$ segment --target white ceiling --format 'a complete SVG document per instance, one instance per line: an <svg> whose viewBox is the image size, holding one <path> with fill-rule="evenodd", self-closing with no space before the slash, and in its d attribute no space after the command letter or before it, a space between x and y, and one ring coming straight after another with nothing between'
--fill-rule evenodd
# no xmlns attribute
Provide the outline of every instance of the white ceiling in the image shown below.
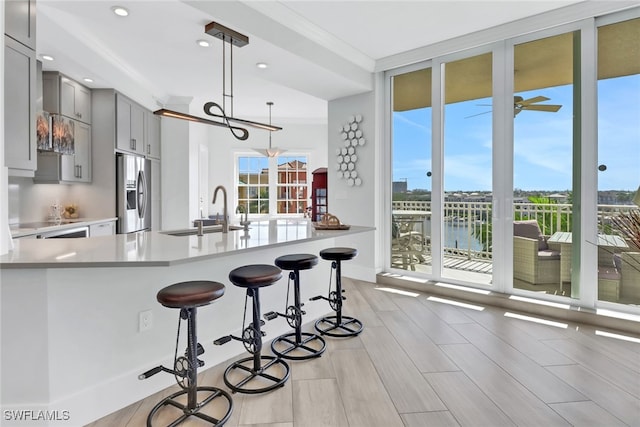
<svg viewBox="0 0 640 427"><path fill-rule="evenodd" d="M54 55L55 62L43 61L44 70L58 70L80 81L85 77L94 78L91 88L114 87L152 109L181 97L193 97L191 113L203 116L201 107L205 101L222 102L222 41L204 34L204 26L212 20L249 36L250 45L234 49L234 116L265 121L268 114L266 101L273 101L273 121L326 121L326 101L371 90L376 61L400 53L568 5L577 0L545 1L271 1L86 0L82 1L37 0L37 53ZM114 15L110 8L116 4L128 8L131 14L125 18ZM197 38L211 41L209 49L196 46ZM256 62L266 62L270 67L265 70L256 69Z"/></svg>

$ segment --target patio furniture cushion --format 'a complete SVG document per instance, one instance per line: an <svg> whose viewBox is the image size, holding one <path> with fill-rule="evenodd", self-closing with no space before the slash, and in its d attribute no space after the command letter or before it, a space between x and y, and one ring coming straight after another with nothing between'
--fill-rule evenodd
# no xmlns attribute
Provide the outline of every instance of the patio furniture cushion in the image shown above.
<svg viewBox="0 0 640 427"><path fill-rule="evenodd" d="M549 249L545 238L540 229L537 220L525 220L523 221L514 221L514 228L513 232L514 236L523 237L538 240L538 250L541 251Z"/></svg>
<svg viewBox="0 0 640 427"><path fill-rule="evenodd" d="M549 250L539 250L538 252L538 256L541 261L560 260L560 253L559 251L551 250L547 249Z"/></svg>

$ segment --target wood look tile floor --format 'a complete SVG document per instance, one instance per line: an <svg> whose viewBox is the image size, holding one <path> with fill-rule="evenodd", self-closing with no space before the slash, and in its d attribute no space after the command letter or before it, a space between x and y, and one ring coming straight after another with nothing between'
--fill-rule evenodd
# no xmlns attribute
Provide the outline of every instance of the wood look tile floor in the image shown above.
<svg viewBox="0 0 640 427"><path fill-rule="evenodd" d="M596 334L596 327L574 324L558 327L505 316L505 310L490 306L470 308L457 306L429 299L424 293L413 296L381 290L376 284L343 278L346 299L343 314L359 318L366 325L359 336L347 339L326 337L327 351L319 358L306 361L290 361L291 375L284 387L261 395L233 394L234 412L225 425L231 427L297 427L348 426L352 427L441 426L640 426L640 344ZM148 412L161 398L178 389L176 385L94 422L89 427L121 426L132 427L144 426ZM223 387L222 373L230 361L200 372L199 384ZM191 418L183 426L205 426L204 422ZM313 322L306 318L305 329L312 330Z"/></svg>

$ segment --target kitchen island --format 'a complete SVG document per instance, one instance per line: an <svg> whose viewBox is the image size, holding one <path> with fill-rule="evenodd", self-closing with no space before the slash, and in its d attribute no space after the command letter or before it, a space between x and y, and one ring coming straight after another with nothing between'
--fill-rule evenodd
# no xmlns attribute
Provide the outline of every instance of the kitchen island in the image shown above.
<svg viewBox="0 0 640 427"><path fill-rule="evenodd" d="M214 280L226 285L225 295L213 304L198 310L198 337L206 352L199 358L205 361L205 369L245 352L242 342L233 341L223 346L213 346L212 340L227 334L241 335L245 290L229 284L228 272L241 265L260 263L272 264L276 257L292 253L317 253L328 246L347 245L352 237L373 236L373 228L353 226L348 230L315 230L309 221L274 220L250 224L249 229L189 236L176 236L160 232L146 232L81 239L17 240L13 251L0 257L2 320L2 409L68 411L70 419L57 422L57 425L82 425L114 411L175 383L172 375L160 374L141 382L136 375L160 363L172 367L178 311L162 307L156 300L157 291L172 283L187 280ZM316 267L302 273L302 296L304 301L315 295L327 293L330 263L321 259ZM261 292L262 312L285 310L287 274L281 281ZM309 322L328 313L330 309L326 301L306 302L304 322ZM285 319L280 318L266 324L267 341L290 329ZM151 311L151 329L139 331L139 313ZM350 275L350 267L375 273L373 266L356 266L356 259L345 264L343 274ZM185 348L183 330L179 352Z"/></svg>

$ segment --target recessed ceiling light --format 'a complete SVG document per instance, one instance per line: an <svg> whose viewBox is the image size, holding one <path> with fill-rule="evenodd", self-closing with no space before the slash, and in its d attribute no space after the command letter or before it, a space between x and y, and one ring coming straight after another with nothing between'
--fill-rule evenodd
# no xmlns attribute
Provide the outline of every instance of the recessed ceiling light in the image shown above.
<svg viewBox="0 0 640 427"><path fill-rule="evenodd" d="M261 69L265 69L268 68L268 64L267 64L263 62L260 62L256 64L256 67Z"/></svg>
<svg viewBox="0 0 640 427"><path fill-rule="evenodd" d="M50 55L46 54L43 54L42 57L42 59L49 61L53 61L54 59L54 57Z"/></svg>
<svg viewBox="0 0 640 427"><path fill-rule="evenodd" d="M202 47L209 47L210 45L211 44L207 41L201 39L196 41L197 44Z"/></svg>
<svg viewBox="0 0 640 427"><path fill-rule="evenodd" d="M121 6L114 6L111 8L113 12L114 13L119 16L123 17L128 16L129 12L127 9Z"/></svg>
<svg viewBox="0 0 640 427"><path fill-rule="evenodd" d="M94 80L90 78L84 78L83 80L88 83L92 83Z"/></svg>

